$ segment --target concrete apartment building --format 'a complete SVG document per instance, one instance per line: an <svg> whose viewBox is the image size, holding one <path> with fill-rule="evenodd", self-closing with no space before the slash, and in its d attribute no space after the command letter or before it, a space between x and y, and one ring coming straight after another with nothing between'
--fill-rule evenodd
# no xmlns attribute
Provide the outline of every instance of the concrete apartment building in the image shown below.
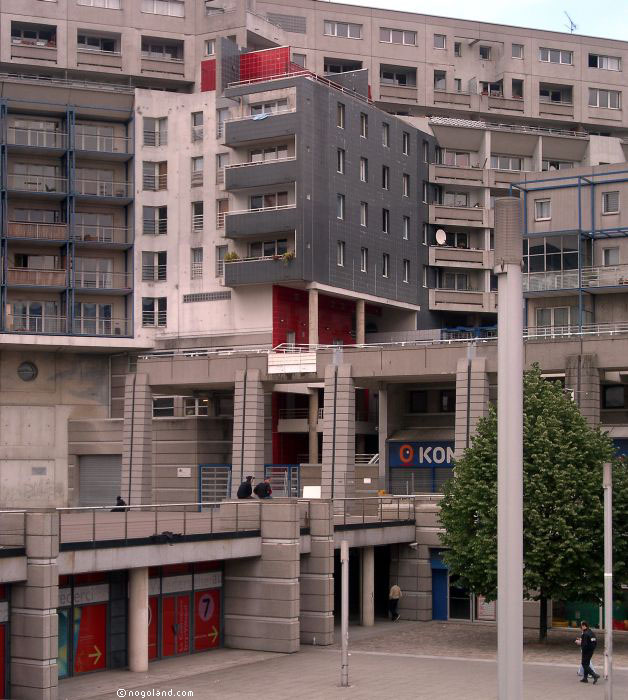
<svg viewBox="0 0 628 700"><path fill-rule="evenodd" d="M392 579L404 589L401 614L409 619L495 620L495 607L459 588L440 559L437 495L496 392L493 198L513 192L523 198L526 364L538 361L550 379L561 381L590 421L608 430L622 454L628 452L628 405L626 395L626 119L623 108L625 42L304 0L290 3L232 0L58 0L4 1L0 10L0 252L2 259L0 354L0 505L5 509L40 508L42 512L2 512L0 586L0 695L56 698L57 678L126 665L137 671L147 661L217 646L295 651L301 643L329 644L333 638L335 549L342 538L351 538L352 606L364 625L380 612ZM322 500L157 509L152 504L218 502L233 494L242 476L271 474L276 496L303 496L303 486L321 486ZM551 624L568 627L598 611L576 601L554 601ZM351 503L344 497L371 495L381 488L410 497ZM118 494L142 510L108 513ZM536 604L526 602L526 625L537 625ZM628 619L624 600L618 603L617 629ZM100 505L105 511L49 510Z"/></svg>

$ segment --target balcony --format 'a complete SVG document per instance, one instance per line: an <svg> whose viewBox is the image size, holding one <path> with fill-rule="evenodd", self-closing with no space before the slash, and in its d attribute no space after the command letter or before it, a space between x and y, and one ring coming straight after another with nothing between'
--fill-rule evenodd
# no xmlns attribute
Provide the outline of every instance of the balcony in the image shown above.
<svg viewBox="0 0 628 700"><path fill-rule="evenodd" d="M54 176L20 174L8 173L8 189L22 192L41 193L53 195L64 195L67 191L67 179L62 177Z"/></svg>
<svg viewBox="0 0 628 700"><path fill-rule="evenodd" d="M184 60L179 58L159 58L142 55L141 60L141 69L142 73L158 73L184 77L185 73L185 67Z"/></svg>
<svg viewBox="0 0 628 700"><path fill-rule="evenodd" d="M430 165L430 180L435 183L478 186L486 186L486 181L485 170L479 167L463 167L435 164Z"/></svg>
<svg viewBox="0 0 628 700"><path fill-rule="evenodd" d="M474 312L495 313L497 309L497 294L494 292L485 292L477 290L457 290L451 289L438 288L429 290L429 310L438 311L442 310L449 311Z"/></svg>
<svg viewBox="0 0 628 700"><path fill-rule="evenodd" d="M434 103L436 104L441 103L458 105L470 107L471 103L471 96L469 93L457 92L450 92L443 90L434 90Z"/></svg>
<svg viewBox="0 0 628 700"><path fill-rule="evenodd" d="M130 137L102 135L83 133L77 130L74 137L75 150L92 153L101 153L115 155L132 155L133 151L133 141Z"/></svg>
<svg viewBox="0 0 628 700"><path fill-rule="evenodd" d="M231 190L283 184L295 182L297 177L297 163L295 157L258 162L249 162L230 165L225 167L225 189Z"/></svg>
<svg viewBox="0 0 628 700"><path fill-rule="evenodd" d="M19 62L24 62L24 59L40 61L50 64L56 64L57 60L57 48L55 39L48 40L44 39L30 39L15 37L11 37L11 59L23 59Z"/></svg>
<svg viewBox="0 0 628 700"><path fill-rule="evenodd" d="M11 150L29 149L33 148L54 149L61 151L67 149L68 137L67 132L38 129L24 128L9 126L7 129L7 144L12 147Z"/></svg>
<svg viewBox="0 0 628 700"><path fill-rule="evenodd" d="M429 251L429 265L458 268L483 269L491 269L493 256L491 251L472 249L441 246L430 246Z"/></svg>
<svg viewBox="0 0 628 700"><path fill-rule="evenodd" d="M507 98L503 96L490 96L487 98L488 104L488 110L497 110L511 112L524 112L524 102L523 98Z"/></svg>
<svg viewBox="0 0 628 700"><path fill-rule="evenodd" d="M233 147L240 145L245 145L263 141L269 139L278 139L296 134L299 118L295 109L254 116L250 115L225 121L225 145Z"/></svg>
<svg viewBox="0 0 628 700"><path fill-rule="evenodd" d="M523 293L550 292L569 290L575 290L579 288L579 276L578 269L564 271L523 274ZM615 287L628 292L628 265L618 265L614 266L594 267L585 267L581 269L580 283L582 287L593 293L597 290L602 290Z"/></svg>
<svg viewBox="0 0 628 700"><path fill-rule="evenodd" d="M79 47L77 50L77 66L87 66L96 67L102 70L105 68L111 68L122 69L122 54L118 51L105 51L90 49Z"/></svg>
<svg viewBox="0 0 628 700"><path fill-rule="evenodd" d="M72 326L72 332L74 335L91 336L102 336L131 337L133 330L132 322L128 319L99 319L84 317L78 317L73 319Z"/></svg>
<svg viewBox="0 0 628 700"><path fill-rule="evenodd" d="M381 82L380 83L380 99L385 99L399 101L406 101L417 102L417 86L399 85Z"/></svg>
<svg viewBox="0 0 628 700"><path fill-rule="evenodd" d="M547 100L543 98L539 98L539 115L564 116L574 116L574 106L572 102L561 101L563 102Z"/></svg>
<svg viewBox="0 0 628 700"><path fill-rule="evenodd" d="M76 225L72 235L76 243L88 245L92 247L104 246L126 248L133 244L133 231L127 227L117 227L94 225ZM160 224L166 222L159 222Z"/></svg>
<svg viewBox="0 0 628 700"><path fill-rule="evenodd" d="M232 238L252 238L262 235L295 231L297 223L297 214L296 203L278 206L244 210L227 213L225 219L225 236Z"/></svg>
<svg viewBox="0 0 628 700"><path fill-rule="evenodd" d="M67 285L67 273L65 269L49 270L44 270L29 268L9 268L7 271L7 285L12 286L37 287L43 287L57 289L65 288Z"/></svg>
<svg viewBox="0 0 628 700"><path fill-rule="evenodd" d="M129 293L132 289L133 280L131 273L121 272L114 272L92 271L77 270L74 274L74 287L80 290L120 293Z"/></svg>
<svg viewBox="0 0 628 700"><path fill-rule="evenodd" d="M235 286L257 284L264 284L298 280L302 279L301 265L296 259L284 260L281 255L273 257L250 258L236 261L224 262L224 278L226 286Z"/></svg>
<svg viewBox="0 0 628 700"><path fill-rule="evenodd" d="M6 332L30 334L65 334L67 331L67 318L60 316L46 316L16 315L8 312L6 319Z"/></svg>
<svg viewBox="0 0 628 700"><path fill-rule="evenodd" d="M430 223L446 225L446 224L470 227L490 227L490 211L480 207L460 207L435 204L430 204L429 209Z"/></svg>
<svg viewBox="0 0 628 700"><path fill-rule="evenodd" d="M75 182L75 190L76 194L85 198L94 199L106 198L123 202L128 204L133 195L133 191L132 184L128 182L119 182L84 179L77 179Z"/></svg>
<svg viewBox="0 0 628 700"><path fill-rule="evenodd" d="M489 186L499 188L508 188L511 184L520 182L526 177L526 171L509 171L505 170L491 169L488 173Z"/></svg>
<svg viewBox="0 0 628 700"><path fill-rule="evenodd" d="M67 224L53 224L9 221L7 228L7 237L13 239L45 241L62 241L67 240L68 234L68 229Z"/></svg>

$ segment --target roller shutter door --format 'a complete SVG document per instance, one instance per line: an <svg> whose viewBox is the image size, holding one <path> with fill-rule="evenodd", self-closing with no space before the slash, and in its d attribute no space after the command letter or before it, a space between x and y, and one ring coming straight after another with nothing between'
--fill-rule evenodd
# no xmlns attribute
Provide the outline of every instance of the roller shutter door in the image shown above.
<svg viewBox="0 0 628 700"><path fill-rule="evenodd" d="M79 506L115 505L116 497L120 495L121 473L121 455L86 455L79 458Z"/></svg>

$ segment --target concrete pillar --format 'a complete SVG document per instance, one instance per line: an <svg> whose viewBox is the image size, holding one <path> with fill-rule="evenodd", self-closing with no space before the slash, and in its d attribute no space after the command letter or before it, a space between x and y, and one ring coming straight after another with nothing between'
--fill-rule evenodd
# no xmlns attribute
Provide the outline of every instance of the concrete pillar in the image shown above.
<svg viewBox="0 0 628 700"><path fill-rule="evenodd" d="M475 432L479 418L487 416L489 403L489 382L486 367L486 358L482 357L468 359L463 358L458 361L456 379L455 444L456 456L460 456Z"/></svg>
<svg viewBox="0 0 628 700"><path fill-rule="evenodd" d="M133 672L146 672L148 668L148 638L149 616L149 598L148 567L142 567L129 570L128 623L129 640L128 638L129 670Z"/></svg>
<svg viewBox="0 0 628 700"><path fill-rule="evenodd" d="M232 496L235 497L239 485L247 475L253 475L256 482L263 478L265 449L265 398L259 370L254 369L236 371L234 394L234 408L232 462Z"/></svg>
<svg viewBox="0 0 628 700"><path fill-rule="evenodd" d="M573 391L575 400L581 413L590 425L595 426L599 425L600 419L600 376L598 368L596 355L575 355L568 356L565 371L565 388Z"/></svg>
<svg viewBox="0 0 628 700"><path fill-rule="evenodd" d="M322 498L351 496L354 492L355 470L355 386L352 378L350 365L329 365L325 372L324 424L322 466Z"/></svg>
<svg viewBox="0 0 628 700"><path fill-rule="evenodd" d="M57 512L31 512L26 514L26 539L27 577L25 583L13 584L11 590L11 638L10 643L11 663L11 697L38 700L56 700L58 696L58 668L57 664L58 642L58 620L56 610L58 606L58 576L57 559L59 548L59 522Z"/></svg>
<svg viewBox="0 0 628 700"><path fill-rule="evenodd" d="M309 501L309 522L311 545L310 553L301 556L300 573L300 639L302 644L329 645L334 643L334 532L332 503L328 500Z"/></svg>
<svg viewBox="0 0 628 700"><path fill-rule="evenodd" d="M318 420L319 402L318 389L313 389L309 395L308 418L308 437L309 453L308 460L310 464L317 464L319 461L319 447L317 426Z"/></svg>
<svg viewBox="0 0 628 700"><path fill-rule="evenodd" d="M316 345L319 341L319 331L318 308L318 289L310 289L308 295L309 308L308 337L308 343L311 345Z"/></svg>
<svg viewBox="0 0 628 700"><path fill-rule="evenodd" d="M375 574L374 567L374 546L362 547L361 550L361 626L374 626L374 578Z"/></svg>
<svg viewBox="0 0 628 700"><path fill-rule="evenodd" d="M388 426L388 389L383 385L379 387L378 396L378 440L379 462L379 473L380 487L384 488L388 473L388 465L387 442L389 429ZM386 484L385 488L389 488Z"/></svg>
<svg viewBox="0 0 628 700"><path fill-rule="evenodd" d="M141 373L127 375L125 384L124 407L122 470L121 477L121 494L126 503L134 505L153 502L152 457L152 417L153 413L151 388L148 383L148 375Z"/></svg>
<svg viewBox="0 0 628 700"><path fill-rule="evenodd" d="M232 648L289 653L298 651L300 634L299 607L300 508L304 506L295 501L261 501L261 524L262 552L261 557L229 560L225 563L224 632L225 645Z"/></svg>
<svg viewBox="0 0 628 700"><path fill-rule="evenodd" d="M361 345L365 343L365 303L364 299L358 299L356 302L356 344Z"/></svg>

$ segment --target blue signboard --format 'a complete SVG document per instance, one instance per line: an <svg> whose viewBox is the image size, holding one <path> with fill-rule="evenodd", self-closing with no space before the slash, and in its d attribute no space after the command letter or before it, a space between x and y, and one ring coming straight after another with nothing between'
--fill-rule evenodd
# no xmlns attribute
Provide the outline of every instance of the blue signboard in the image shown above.
<svg viewBox="0 0 628 700"><path fill-rule="evenodd" d="M390 467L413 468L449 468L453 467L454 457L454 441L388 441L388 462Z"/></svg>

